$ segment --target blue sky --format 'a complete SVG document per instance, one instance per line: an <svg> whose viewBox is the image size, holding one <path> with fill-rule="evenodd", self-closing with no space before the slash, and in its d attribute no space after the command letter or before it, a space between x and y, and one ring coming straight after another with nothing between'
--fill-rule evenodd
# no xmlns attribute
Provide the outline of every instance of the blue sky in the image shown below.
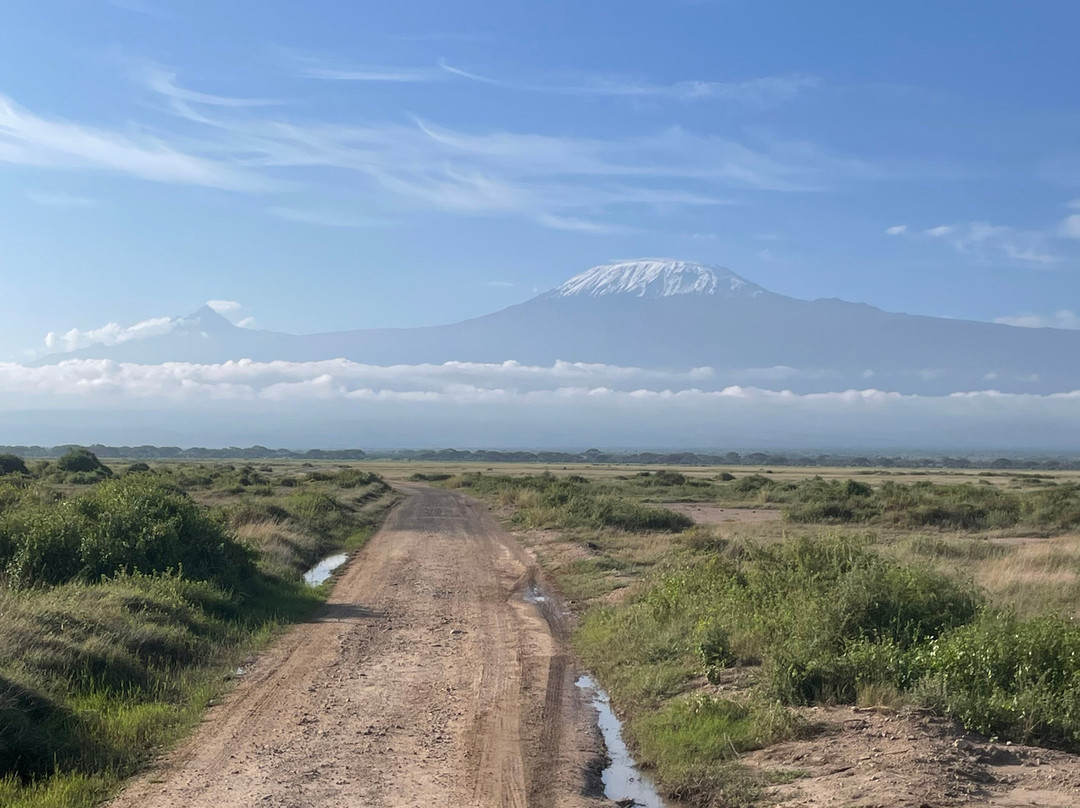
<svg viewBox="0 0 1080 808"><path fill-rule="evenodd" d="M641 255L673 256L726 266L770 289L801 297L839 297L917 313L1078 327L1080 306L1080 118L1076 91L1078 5L1070 2L708 2L384 3L173 0L56 0L10 5L0 34L0 360L18 360L44 348L44 335L187 313L208 300L234 301L227 315L260 327L298 332L444 322L481 314L530 297L595 263Z"/></svg>

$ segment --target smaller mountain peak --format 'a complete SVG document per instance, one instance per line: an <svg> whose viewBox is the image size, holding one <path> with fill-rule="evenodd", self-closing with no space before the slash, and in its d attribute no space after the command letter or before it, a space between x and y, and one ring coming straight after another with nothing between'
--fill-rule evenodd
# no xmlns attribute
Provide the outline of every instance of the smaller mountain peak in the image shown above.
<svg viewBox="0 0 1080 808"><path fill-rule="evenodd" d="M596 266L570 279L552 292L551 297L626 295L653 298L670 297L679 295L740 296L756 297L766 290L721 267L671 259L639 259Z"/></svg>
<svg viewBox="0 0 1080 808"><path fill-rule="evenodd" d="M204 331L212 331L236 328L230 321L211 306L207 304L202 306L191 314L180 319L180 324L190 327L197 327Z"/></svg>

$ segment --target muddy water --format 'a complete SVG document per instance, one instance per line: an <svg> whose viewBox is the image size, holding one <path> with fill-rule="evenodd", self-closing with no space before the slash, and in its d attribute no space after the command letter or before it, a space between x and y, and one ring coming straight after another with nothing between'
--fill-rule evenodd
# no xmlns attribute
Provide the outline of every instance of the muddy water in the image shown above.
<svg viewBox="0 0 1080 808"><path fill-rule="evenodd" d="M598 711L598 722L611 763L602 773L605 796L614 801L633 800L634 804L648 808L668 808L667 804L659 795L651 781L639 772L622 737L620 720L613 714L608 696L589 675L582 675L575 684L592 695L592 704Z"/></svg>
<svg viewBox="0 0 1080 808"><path fill-rule="evenodd" d="M342 553L329 556L321 561L304 575L304 579L306 583L312 586L318 586L329 578L348 558L347 554Z"/></svg>

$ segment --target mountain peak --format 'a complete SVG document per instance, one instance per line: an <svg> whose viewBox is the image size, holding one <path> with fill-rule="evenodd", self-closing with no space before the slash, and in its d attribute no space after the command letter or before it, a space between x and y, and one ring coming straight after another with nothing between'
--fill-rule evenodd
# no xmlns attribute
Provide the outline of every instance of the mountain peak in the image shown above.
<svg viewBox="0 0 1080 808"><path fill-rule="evenodd" d="M766 290L721 267L704 265L692 262L668 259L638 259L629 261L596 266L570 279L552 292L551 297L595 297L615 295L656 298L684 295L743 296L756 297Z"/></svg>
<svg viewBox="0 0 1080 808"><path fill-rule="evenodd" d="M207 304L202 306L187 317L179 318L178 325L189 329L207 332L231 331L234 327L230 321L211 306Z"/></svg>

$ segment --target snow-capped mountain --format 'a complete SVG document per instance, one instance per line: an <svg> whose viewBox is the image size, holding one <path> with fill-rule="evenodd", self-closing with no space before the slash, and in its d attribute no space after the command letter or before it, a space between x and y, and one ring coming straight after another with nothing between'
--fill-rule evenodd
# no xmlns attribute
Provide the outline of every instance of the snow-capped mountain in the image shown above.
<svg viewBox="0 0 1080 808"><path fill-rule="evenodd" d="M643 259L596 266L568 280L550 293L551 297L626 295L654 298L688 294L721 295L731 296L742 295L753 297L765 292L762 288L747 281L726 268L706 266L696 263L666 259Z"/></svg>
<svg viewBox="0 0 1080 808"><path fill-rule="evenodd" d="M935 395L977 390L1044 394L1080 390L1080 331L1038 329L886 312L868 305L834 300L801 300L770 292L725 269L675 260L637 260L593 267L550 292L491 314L449 325L404 329L369 329L310 335L294 335L236 327L208 307L184 319L167 334L46 357L39 365L71 358L102 358L145 364L168 362L218 363L237 359L300 361L342 358L373 365L421 364L454 361L496 363L512 360L531 365L550 365L558 360L606 364L662 370L711 369L700 374L702 388L748 385L805 393L874 388L882 390Z"/></svg>

